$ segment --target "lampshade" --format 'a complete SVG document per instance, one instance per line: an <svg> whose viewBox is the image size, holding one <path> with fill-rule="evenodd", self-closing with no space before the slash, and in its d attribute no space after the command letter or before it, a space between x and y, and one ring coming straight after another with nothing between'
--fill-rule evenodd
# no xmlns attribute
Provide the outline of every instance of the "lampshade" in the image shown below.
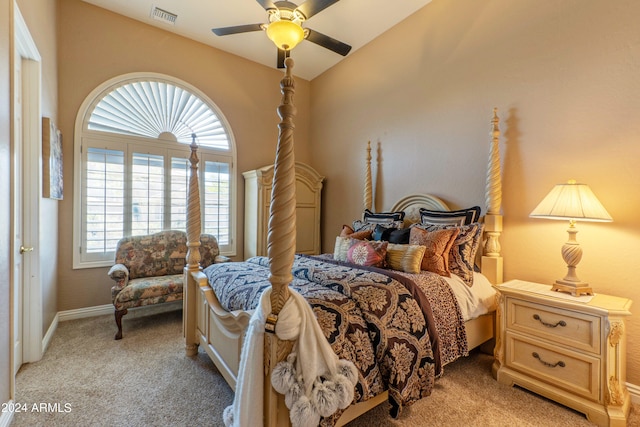
<svg viewBox="0 0 640 427"><path fill-rule="evenodd" d="M588 221L611 222L612 218L596 197L588 185L577 183L574 179L565 184L557 184L530 214L530 217L552 219Z"/></svg>
<svg viewBox="0 0 640 427"><path fill-rule="evenodd" d="M267 36L272 40L279 49L290 50L303 40L304 36L304 31L300 25L294 22L287 20L279 20L270 23L266 29Z"/></svg>

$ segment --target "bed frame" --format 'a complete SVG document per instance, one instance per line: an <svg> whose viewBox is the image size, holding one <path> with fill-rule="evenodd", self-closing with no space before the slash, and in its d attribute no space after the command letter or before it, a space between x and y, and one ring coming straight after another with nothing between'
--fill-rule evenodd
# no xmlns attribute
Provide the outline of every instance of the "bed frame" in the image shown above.
<svg viewBox="0 0 640 427"><path fill-rule="evenodd" d="M273 390L270 383L271 372L277 363L285 358L293 347L293 342L279 340L273 332L280 311L289 296L288 284L293 280L291 272L295 251L295 165L293 136L295 109L293 104L294 80L291 73L294 61L288 57L284 76L281 82L282 101L278 109L280 119L274 173L268 237L268 254L270 265L272 290L271 299L272 312L267 319L265 339L264 426L290 426L288 410L284 403L284 397ZM201 345L234 391L237 377L244 334L252 313L241 311L229 312L222 308L200 267L199 238L201 231L201 211L197 175L198 162L195 137L191 147L191 172L189 185L187 230L188 240L187 264L185 268L183 325L187 356L194 356ZM501 181L498 118L494 108L491 124L491 143L485 194L486 198L485 232L481 258L481 271L494 284L501 283L503 267L499 239L502 229L501 202ZM495 313L490 313L465 323L470 350L494 337ZM408 216L416 215L420 207L438 210L448 210L446 204L438 198L427 195L411 195L397 202L391 210L408 210ZM336 425L343 425L388 399L387 391L372 399L347 407ZM370 145L367 149L367 171L364 195L364 206L371 208L372 196L371 187Z"/></svg>

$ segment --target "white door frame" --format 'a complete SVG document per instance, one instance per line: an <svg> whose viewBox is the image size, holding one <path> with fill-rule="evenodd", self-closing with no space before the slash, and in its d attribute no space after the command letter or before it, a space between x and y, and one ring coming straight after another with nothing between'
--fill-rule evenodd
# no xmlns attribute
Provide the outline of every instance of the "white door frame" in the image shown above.
<svg viewBox="0 0 640 427"><path fill-rule="evenodd" d="M23 257L23 290L22 307L12 307L16 316L16 310L22 311L22 337L23 349L22 353L23 363L37 361L43 356L43 332L42 294L40 273L39 226L39 215L41 191L40 181L41 147L42 134L41 127L41 56L15 1L13 1L13 15L14 27L13 40L14 58L21 57L22 87L17 89L13 76L16 67L13 66L11 87L13 91L22 90L22 147L15 147L22 150L23 159L22 188L23 211L22 216L22 245L34 248L33 252ZM19 253L19 249L12 248L13 253Z"/></svg>

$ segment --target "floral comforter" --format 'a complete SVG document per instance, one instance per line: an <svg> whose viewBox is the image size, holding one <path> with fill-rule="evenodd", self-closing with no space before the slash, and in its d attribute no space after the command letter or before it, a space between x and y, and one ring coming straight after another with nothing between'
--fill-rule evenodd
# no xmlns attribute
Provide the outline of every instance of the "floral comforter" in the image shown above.
<svg viewBox="0 0 640 427"><path fill-rule="evenodd" d="M328 341L339 358L352 361L359 370L359 379L355 392L355 402L364 401L387 390L395 412L431 393L435 378L441 374L442 366L468 353L464 323L460 310L448 284L438 274L428 273L414 275L375 268L359 267L319 257L296 255L292 271L294 279L291 285L309 302ZM243 262L213 264L204 270L221 305L228 310L251 310L257 306L262 292L268 287L269 264L267 257L255 257Z"/></svg>

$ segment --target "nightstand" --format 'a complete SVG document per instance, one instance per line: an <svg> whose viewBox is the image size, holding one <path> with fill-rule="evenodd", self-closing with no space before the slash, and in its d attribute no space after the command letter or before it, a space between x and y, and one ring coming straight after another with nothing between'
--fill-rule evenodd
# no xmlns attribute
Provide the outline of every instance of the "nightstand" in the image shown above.
<svg viewBox="0 0 640 427"><path fill-rule="evenodd" d="M513 280L495 287L499 293L495 358L492 369L493 375L500 383L520 386L585 414L590 421L601 426L625 426L630 408L630 396L626 386L626 339L624 318L632 313L628 310L633 302L629 299L599 294L592 296L574 297L568 294L550 291L552 286L517 280Z"/></svg>

